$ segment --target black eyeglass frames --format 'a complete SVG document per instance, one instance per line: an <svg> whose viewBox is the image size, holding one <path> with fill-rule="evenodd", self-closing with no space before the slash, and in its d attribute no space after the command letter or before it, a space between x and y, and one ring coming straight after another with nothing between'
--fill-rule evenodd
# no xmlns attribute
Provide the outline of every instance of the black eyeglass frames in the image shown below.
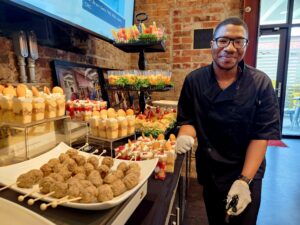
<svg viewBox="0 0 300 225"><path fill-rule="evenodd" d="M227 47L232 41L233 45L236 49L240 49L245 47L247 45L248 41L248 39L244 38L239 38L233 39L225 37L219 37L212 40L215 41L218 47L223 48Z"/></svg>

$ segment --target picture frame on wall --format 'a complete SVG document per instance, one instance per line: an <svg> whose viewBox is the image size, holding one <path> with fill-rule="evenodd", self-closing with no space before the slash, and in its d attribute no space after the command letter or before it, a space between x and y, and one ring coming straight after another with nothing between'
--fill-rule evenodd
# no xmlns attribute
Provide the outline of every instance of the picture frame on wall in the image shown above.
<svg viewBox="0 0 300 225"><path fill-rule="evenodd" d="M107 102L109 108L109 99L108 94L105 88L106 84L103 73L104 69L91 65L76 63L67 61L55 60L53 62L54 71L53 79L54 85L62 87L66 96L66 100L84 99L97 100L103 100Z"/></svg>

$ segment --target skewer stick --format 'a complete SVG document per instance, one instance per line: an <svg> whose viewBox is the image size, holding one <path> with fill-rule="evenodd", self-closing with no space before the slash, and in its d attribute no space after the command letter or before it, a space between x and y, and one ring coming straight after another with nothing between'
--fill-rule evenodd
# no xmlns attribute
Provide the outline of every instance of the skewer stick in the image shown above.
<svg viewBox="0 0 300 225"><path fill-rule="evenodd" d="M51 206L52 208L56 208L60 202L64 201L64 200L68 199L69 196L67 196L69 195L65 196L52 202L51 201Z"/></svg>
<svg viewBox="0 0 300 225"><path fill-rule="evenodd" d="M32 205L37 201L44 198L49 196L55 193L53 190L52 192L50 192L47 194L46 194L34 199L30 199L27 201L28 205Z"/></svg>
<svg viewBox="0 0 300 225"><path fill-rule="evenodd" d="M19 203L20 202L24 201L25 198L34 193L38 191L39 190L35 189L30 192L24 195L19 195L18 198Z"/></svg>
<svg viewBox="0 0 300 225"><path fill-rule="evenodd" d="M88 146L90 144L86 143L82 146L83 147L78 148L79 151L84 148Z"/></svg>
<svg viewBox="0 0 300 225"><path fill-rule="evenodd" d="M132 160L136 157L134 156L132 156L129 161L134 161Z"/></svg>
<svg viewBox="0 0 300 225"><path fill-rule="evenodd" d="M92 152L89 154L95 154L99 152L99 150L97 149Z"/></svg>
<svg viewBox="0 0 300 225"><path fill-rule="evenodd" d="M116 157L115 158L115 159L119 158L122 154L120 153L118 153Z"/></svg>
<svg viewBox="0 0 300 225"><path fill-rule="evenodd" d="M0 188L0 191L4 190L11 187L12 186L16 184L18 184L18 182L14 182L16 183L13 183L9 185L3 186L5 187Z"/></svg>
<svg viewBox="0 0 300 225"><path fill-rule="evenodd" d="M106 153L107 151L105 148L101 153L100 155L99 153L99 157Z"/></svg>
<svg viewBox="0 0 300 225"><path fill-rule="evenodd" d="M56 206L60 204L64 204L63 203L76 201L81 199L81 197L77 197L72 199L67 199L57 202L57 205ZM48 206L52 205L52 202L47 204L46 203L42 203L40 206L40 209L44 211L45 210L46 210Z"/></svg>

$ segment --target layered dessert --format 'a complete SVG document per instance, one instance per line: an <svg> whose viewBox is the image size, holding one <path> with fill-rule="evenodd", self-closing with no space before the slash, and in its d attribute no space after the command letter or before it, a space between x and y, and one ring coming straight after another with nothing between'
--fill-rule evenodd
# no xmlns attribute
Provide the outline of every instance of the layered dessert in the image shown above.
<svg viewBox="0 0 300 225"><path fill-rule="evenodd" d="M45 101L45 118L52 118L56 117L57 112L57 107L56 98L51 94L49 89L46 87L44 87L44 90L43 97Z"/></svg>
<svg viewBox="0 0 300 225"><path fill-rule="evenodd" d="M32 108L33 110L32 102L32 98L28 97L26 97L26 89L24 86L18 85L16 89L17 97L13 98L13 105L12 103L14 118L14 122L23 124L28 123L30 123L32 120Z"/></svg>
<svg viewBox="0 0 300 225"><path fill-rule="evenodd" d="M98 133L99 137L106 138L107 138L106 131L107 123L107 119L99 119L98 122Z"/></svg>
<svg viewBox="0 0 300 225"><path fill-rule="evenodd" d="M64 116L65 114L65 96L63 92L63 89L59 87L55 86L57 87L53 87L52 91L52 95L53 95L56 101L56 116Z"/></svg>
<svg viewBox="0 0 300 225"><path fill-rule="evenodd" d="M114 139L118 137L118 120L114 118L111 118L106 120L106 134L108 139Z"/></svg>
<svg viewBox="0 0 300 225"><path fill-rule="evenodd" d="M8 88L3 88L2 93L2 95L0 95L0 99L1 117L1 121L9 122L13 122L13 113L12 109L13 105L13 99L15 95L16 97L16 90L12 87L6 87Z"/></svg>
<svg viewBox="0 0 300 225"><path fill-rule="evenodd" d="M90 125L90 130L91 128L90 132L91 130L91 135L95 136L99 136L98 130L99 122L98 124L99 119L96 117L91 117L89 121Z"/></svg>
<svg viewBox="0 0 300 225"><path fill-rule="evenodd" d="M118 117L117 116L118 124L118 137L122 137L127 136L128 124L126 117L120 117L122 116Z"/></svg>
<svg viewBox="0 0 300 225"><path fill-rule="evenodd" d="M135 116L127 116L126 119L127 117L128 125L127 134L129 135L134 133L135 131Z"/></svg>
<svg viewBox="0 0 300 225"><path fill-rule="evenodd" d="M45 102L44 98L42 98L37 88L33 87L32 88L32 92L33 96L32 101L32 121L36 121L43 120L45 117Z"/></svg>

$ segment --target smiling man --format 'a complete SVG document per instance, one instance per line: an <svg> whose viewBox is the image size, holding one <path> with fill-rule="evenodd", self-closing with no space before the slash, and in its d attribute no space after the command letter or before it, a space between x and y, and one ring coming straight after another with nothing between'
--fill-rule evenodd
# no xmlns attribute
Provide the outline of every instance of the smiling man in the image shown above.
<svg viewBox="0 0 300 225"><path fill-rule="evenodd" d="M198 180L203 186L203 196L210 225L234 224L243 225L255 225L260 204L262 181L265 169L265 156L268 139L280 139L279 109L276 96L270 79L265 73L245 64L243 60L248 44L248 28L244 21L238 18L229 18L219 23L214 32L214 38L211 42L211 49L213 61L211 65L193 71L186 78L182 88L178 106L178 116L177 120L180 126L176 149L177 153L184 153L192 148L196 137L198 141L198 146L196 152L196 165Z"/></svg>

